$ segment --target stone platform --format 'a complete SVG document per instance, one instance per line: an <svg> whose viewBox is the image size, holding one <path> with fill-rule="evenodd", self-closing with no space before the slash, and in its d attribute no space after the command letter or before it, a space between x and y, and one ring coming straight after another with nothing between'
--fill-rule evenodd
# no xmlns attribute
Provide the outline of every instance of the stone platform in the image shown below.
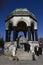
<svg viewBox="0 0 43 65"><path fill-rule="evenodd" d="M32 51L34 51L34 47L37 45L38 46L39 45L38 42L33 41L35 42L31 41L29 41L30 46L31 48L29 52L24 51L24 49L20 48L16 50L16 55L19 59L20 60L32 60ZM5 42L5 47L4 51L5 55L11 56L10 55L12 54L12 50L14 46L16 49L17 45L16 42L11 43L13 42L7 42L6 44ZM37 58L39 57L35 56L36 59L39 59ZM15 53L15 49L13 52ZM13 47L12 45L13 43Z"/></svg>
<svg viewBox="0 0 43 65"><path fill-rule="evenodd" d="M18 49L16 55L19 59L20 60L32 60L32 54L30 52L26 52L23 50L22 49Z"/></svg>

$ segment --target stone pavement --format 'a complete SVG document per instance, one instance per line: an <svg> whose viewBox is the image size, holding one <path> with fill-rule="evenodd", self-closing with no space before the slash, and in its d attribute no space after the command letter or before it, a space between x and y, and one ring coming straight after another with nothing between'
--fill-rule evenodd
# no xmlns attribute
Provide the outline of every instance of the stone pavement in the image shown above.
<svg viewBox="0 0 43 65"><path fill-rule="evenodd" d="M0 65L43 65L43 55L39 56L38 60L34 61L30 60L28 60L22 61L24 60L20 61L18 61L14 60L16 61L9 60L7 56L1 55L0 58Z"/></svg>

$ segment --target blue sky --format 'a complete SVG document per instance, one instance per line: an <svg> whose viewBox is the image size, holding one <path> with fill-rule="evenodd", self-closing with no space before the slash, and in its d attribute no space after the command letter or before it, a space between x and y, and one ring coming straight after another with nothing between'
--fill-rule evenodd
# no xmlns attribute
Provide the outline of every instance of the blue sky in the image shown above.
<svg viewBox="0 0 43 65"><path fill-rule="evenodd" d="M43 0L5 0L6 1L4 6L4 4L2 5L1 3L0 8L1 8L0 11L0 37L3 37L5 40L5 19L9 14L11 12L17 8L26 8L35 14L35 15L38 20L38 35L39 39L41 37L43 37ZM2 0L2 1L3 1L3 0Z"/></svg>

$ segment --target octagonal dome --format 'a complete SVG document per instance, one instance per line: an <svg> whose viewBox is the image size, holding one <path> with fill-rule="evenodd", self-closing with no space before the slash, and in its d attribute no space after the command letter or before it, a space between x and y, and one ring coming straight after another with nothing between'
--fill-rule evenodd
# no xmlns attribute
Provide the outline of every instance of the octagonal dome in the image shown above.
<svg viewBox="0 0 43 65"><path fill-rule="evenodd" d="M6 21L11 18L15 16L24 16L22 15L26 16L29 16L35 20L37 21L37 20L34 14L27 9L25 8L18 8L20 9L16 9L10 13L6 19Z"/></svg>

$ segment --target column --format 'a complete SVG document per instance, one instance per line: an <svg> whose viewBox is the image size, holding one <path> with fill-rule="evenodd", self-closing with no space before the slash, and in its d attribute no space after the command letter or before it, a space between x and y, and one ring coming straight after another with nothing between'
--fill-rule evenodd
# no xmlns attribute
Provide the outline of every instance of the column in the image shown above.
<svg viewBox="0 0 43 65"><path fill-rule="evenodd" d="M17 28L16 31L16 40L18 36Z"/></svg>
<svg viewBox="0 0 43 65"><path fill-rule="evenodd" d="M24 35L26 39L26 32L24 32Z"/></svg>
<svg viewBox="0 0 43 65"><path fill-rule="evenodd" d="M31 36L30 25L28 28L28 40L31 41Z"/></svg>
<svg viewBox="0 0 43 65"><path fill-rule="evenodd" d="M38 37L37 30L35 30L34 34L35 32L35 40L38 41Z"/></svg>
<svg viewBox="0 0 43 65"><path fill-rule="evenodd" d="M10 30L6 30L6 42L10 42L10 35L11 31Z"/></svg>
<svg viewBox="0 0 43 65"><path fill-rule="evenodd" d="M32 41L34 41L34 31L32 31Z"/></svg>
<svg viewBox="0 0 43 65"><path fill-rule="evenodd" d="M17 32L16 27L14 27L13 32L13 41L16 41L17 36Z"/></svg>

